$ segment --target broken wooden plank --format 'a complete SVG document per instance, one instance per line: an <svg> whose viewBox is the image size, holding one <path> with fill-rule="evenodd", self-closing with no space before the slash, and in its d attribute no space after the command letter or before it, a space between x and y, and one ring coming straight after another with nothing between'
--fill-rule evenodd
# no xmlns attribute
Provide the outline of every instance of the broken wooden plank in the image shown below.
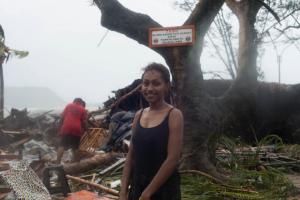
<svg viewBox="0 0 300 200"><path fill-rule="evenodd" d="M119 200L119 197L111 195L107 194L109 195L103 195L103 197L105 197L109 199L115 200Z"/></svg>
<svg viewBox="0 0 300 200"><path fill-rule="evenodd" d="M110 166L99 172L100 175L104 175L110 171L114 169L124 163L125 163L126 158L122 158L120 159L116 162Z"/></svg>
<svg viewBox="0 0 300 200"><path fill-rule="evenodd" d="M20 135L27 134L22 131L14 131L1 129L0 132L4 134L19 135Z"/></svg>
<svg viewBox="0 0 300 200"><path fill-rule="evenodd" d="M64 164L64 169L67 174L75 174L80 173L94 169L102 165L105 165L114 162L114 160L120 155L116 153L104 153L102 154L98 154L90 158L84 159L79 162L67 164Z"/></svg>
<svg viewBox="0 0 300 200"><path fill-rule="evenodd" d="M53 110L54 112L53 108L52 110L45 111L45 112L37 116L32 118L32 120L37 120L52 112Z"/></svg>
<svg viewBox="0 0 300 200"><path fill-rule="evenodd" d="M102 185L91 182L80 178L69 175L66 175L66 179L67 178L74 181L81 183L86 184L93 187L97 189L99 189L107 193L117 196L119 195L119 191L106 187Z"/></svg>
<svg viewBox="0 0 300 200"><path fill-rule="evenodd" d="M35 136L31 135L18 141L10 144L9 147L10 148L13 150L18 148L20 146L26 143L32 139L33 139L33 137Z"/></svg>
<svg viewBox="0 0 300 200"><path fill-rule="evenodd" d="M11 160L18 159L22 159L22 155L8 154L0 154L0 160Z"/></svg>
<svg viewBox="0 0 300 200"><path fill-rule="evenodd" d="M0 166L0 171L5 171L10 169L10 165L7 163L1 163Z"/></svg>

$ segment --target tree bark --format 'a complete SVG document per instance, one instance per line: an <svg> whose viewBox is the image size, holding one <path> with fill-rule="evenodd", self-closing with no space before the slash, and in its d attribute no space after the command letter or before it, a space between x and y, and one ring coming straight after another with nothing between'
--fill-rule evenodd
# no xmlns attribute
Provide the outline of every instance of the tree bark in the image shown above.
<svg viewBox="0 0 300 200"><path fill-rule="evenodd" d="M256 115L255 115L257 103L257 72L256 68L257 48L256 31L254 25L256 20L256 16L262 4L257 1L247 0L236 1L234 0L226 0L227 4L238 17L240 27L239 38L238 70L236 78L228 91L221 98L212 98L203 91L203 77L200 62L200 57L202 50L204 37L215 17L224 3L224 0L200 0L184 25L195 25L197 34L196 43L192 46L160 48L152 49L163 56L167 63L173 76L175 91L175 101L178 107L182 110L185 121L185 133L184 137L183 162L182 167L192 169L199 169L213 175L218 176L216 169L213 164L214 152L214 142L211 141L215 134L220 133L223 128L227 129L231 125L238 119L238 124L242 127L256 125ZM102 12L102 25L112 30L122 33L148 47L148 32L149 28L162 26L146 15L133 12L124 7L116 0L96 0L96 4Z"/></svg>
<svg viewBox="0 0 300 200"><path fill-rule="evenodd" d="M237 73L236 84L248 85L248 88L253 88L257 82L257 47L258 43L257 38L257 33L255 29L255 25L256 19L257 14L262 5L259 1L251 0L244 0L240 1L230 0L225 1L229 7L234 13L237 17L239 21L239 38L238 61L238 69Z"/></svg>
<svg viewBox="0 0 300 200"><path fill-rule="evenodd" d="M101 24L110 30L115 31L121 33L143 45L148 46L148 34L149 28L162 27L160 24L147 15L135 12L132 11L126 8L122 5L116 0L94 0L94 2L100 10L102 14L101 19ZM164 48L152 49L164 57L168 54L168 50Z"/></svg>
<svg viewBox="0 0 300 200"><path fill-rule="evenodd" d="M243 0L239 1L231 0L226 0L226 2L229 7L237 17L239 22L239 38L238 61L238 65L237 76L229 90L224 94L223 98L220 99L219 104L222 110L224 120L222 126L230 133L234 129L239 129L243 128L246 133L255 131L257 127L256 111L257 107L257 89L258 85L257 80L257 47L258 43L257 38L257 33L255 29L256 16L262 5L259 1L249 0Z"/></svg>
<svg viewBox="0 0 300 200"><path fill-rule="evenodd" d="M200 62L200 57L202 50L204 37L215 17L224 3L224 0L200 0L190 16L183 25L195 25L197 34L196 39L196 43L192 46L160 48L156 48L152 49L161 55L166 61L173 77L175 90L175 102L182 111L185 119L184 151L183 151L185 160L183 166L192 169L200 169L215 175L216 171L214 166L211 161L208 141L212 133L210 128L214 120L210 120L213 111L214 103L203 91L203 77ZM160 27L162 26L148 16L143 14L133 12L124 7L117 0L95 0L96 4L102 13L101 23L104 27L124 34L130 38L135 40L148 47L148 29L154 27ZM207 107L208 104L212 106Z"/></svg>

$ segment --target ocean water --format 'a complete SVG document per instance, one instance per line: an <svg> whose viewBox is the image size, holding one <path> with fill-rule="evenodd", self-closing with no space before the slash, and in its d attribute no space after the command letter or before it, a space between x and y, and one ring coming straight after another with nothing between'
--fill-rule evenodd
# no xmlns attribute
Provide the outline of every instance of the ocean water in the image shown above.
<svg viewBox="0 0 300 200"><path fill-rule="evenodd" d="M19 110L27 109L28 115L28 116L33 117L35 117L47 112L49 112L51 114L58 114L58 115L63 112L64 107L59 107L46 109L44 108L36 108L32 107L30 108L16 108ZM98 110L101 107L97 106L93 105L94 106L87 106L86 108L89 112L92 111ZM4 117L6 117L10 115L11 108L5 108L4 111Z"/></svg>

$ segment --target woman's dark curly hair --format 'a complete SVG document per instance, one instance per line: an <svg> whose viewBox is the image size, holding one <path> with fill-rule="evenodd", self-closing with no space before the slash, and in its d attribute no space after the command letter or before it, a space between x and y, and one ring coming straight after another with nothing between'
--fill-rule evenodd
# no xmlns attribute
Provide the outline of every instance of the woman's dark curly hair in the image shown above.
<svg viewBox="0 0 300 200"><path fill-rule="evenodd" d="M170 83L170 74L168 68L166 67L162 64L153 62L153 63L148 64L143 70L144 71L142 75L142 80L143 78L145 73L149 71L154 70L160 72L162 76L162 78L166 83Z"/></svg>

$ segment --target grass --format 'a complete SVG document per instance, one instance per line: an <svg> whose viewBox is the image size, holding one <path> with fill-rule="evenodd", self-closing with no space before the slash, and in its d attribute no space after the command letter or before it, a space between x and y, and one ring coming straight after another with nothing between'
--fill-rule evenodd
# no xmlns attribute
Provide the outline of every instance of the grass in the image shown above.
<svg viewBox="0 0 300 200"><path fill-rule="evenodd" d="M182 195L182 200L260 200L258 199L267 200L286 200L290 192L294 190L294 186L283 173L282 171L271 167L264 167L263 170L258 171L256 167L259 165L259 154L263 146L268 145L274 145L275 151L285 149L286 145L284 145L281 138L276 135L270 135L257 142L257 147L254 152L244 155L238 154L236 150L239 148L247 147L247 145L243 144L239 141L222 136L219 140L219 146L224 149L230 152L226 157L218 157L218 166L226 169L231 174L226 183L227 187L217 183L205 177L197 175L183 174L181 183ZM293 146L293 155L299 155L300 148Z"/></svg>
<svg viewBox="0 0 300 200"><path fill-rule="evenodd" d="M265 167L262 170L258 171L256 167L259 163L259 153L264 145L275 145L275 151L286 151L291 152L291 156L300 156L300 145L294 145L290 146L283 144L282 139L275 135L270 135L257 142L257 150L245 156L236 153L236 148L247 147L247 145L235 140L224 137L219 139L219 146L230 152L226 159L224 157L218 159L218 166L226 170L231 174L225 184L221 184L205 176L193 174L181 174L181 186L182 200L286 200L290 192L294 190L294 186L293 185L279 168ZM119 167L106 177L102 177L101 184L108 186L110 182L121 178L122 167ZM83 187L78 184L74 184L75 188L78 190ZM91 173L97 173L96 169ZM119 187L114 189L120 190Z"/></svg>
<svg viewBox="0 0 300 200"><path fill-rule="evenodd" d="M221 185L217 184L208 179L204 177L184 174L182 177L181 187L182 191L182 199L185 200L233 200L256 200L262 199L264 200L269 199L278 200L282 200L287 198L288 194L293 188L292 183L279 171L271 168L263 171L256 171L252 170L240 169L232 171L233 174L226 183L232 187L228 187Z"/></svg>

